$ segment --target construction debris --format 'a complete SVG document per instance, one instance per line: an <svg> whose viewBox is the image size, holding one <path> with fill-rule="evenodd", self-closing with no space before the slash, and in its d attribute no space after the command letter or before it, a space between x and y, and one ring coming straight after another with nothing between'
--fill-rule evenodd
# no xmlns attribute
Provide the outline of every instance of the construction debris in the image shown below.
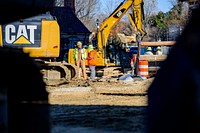
<svg viewBox="0 0 200 133"><path fill-rule="evenodd" d="M136 34L134 34L131 36L125 36L124 34L120 33L117 34L120 39L122 43L127 43L125 44L130 43L135 43L136 41Z"/></svg>

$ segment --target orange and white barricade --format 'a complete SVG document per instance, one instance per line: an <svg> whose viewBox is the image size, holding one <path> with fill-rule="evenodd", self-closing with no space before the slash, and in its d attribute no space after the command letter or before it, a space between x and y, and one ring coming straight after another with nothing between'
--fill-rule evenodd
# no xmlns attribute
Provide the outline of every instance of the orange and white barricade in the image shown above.
<svg viewBox="0 0 200 133"><path fill-rule="evenodd" d="M138 74L139 76L143 76L147 78L149 77L148 65L148 61L146 60L139 60L138 70Z"/></svg>

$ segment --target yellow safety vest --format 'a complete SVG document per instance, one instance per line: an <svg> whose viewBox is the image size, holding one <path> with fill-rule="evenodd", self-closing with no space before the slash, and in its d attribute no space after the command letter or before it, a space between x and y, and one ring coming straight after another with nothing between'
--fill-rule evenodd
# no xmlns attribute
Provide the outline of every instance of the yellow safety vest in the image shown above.
<svg viewBox="0 0 200 133"><path fill-rule="evenodd" d="M81 52L82 56L81 54L82 60L88 59L87 58L87 54L85 49L83 48L82 47ZM76 47L74 50L74 59L77 60L78 58L78 49Z"/></svg>

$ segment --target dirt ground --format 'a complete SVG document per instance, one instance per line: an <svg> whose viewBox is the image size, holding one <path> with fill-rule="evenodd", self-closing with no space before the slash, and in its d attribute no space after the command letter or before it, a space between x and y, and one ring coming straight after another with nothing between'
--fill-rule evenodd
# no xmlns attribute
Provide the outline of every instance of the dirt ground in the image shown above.
<svg viewBox="0 0 200 133"><path fill-rule="evenodd" d="M83 81L73 81L67 82L57 86L47 86L47 90L49 93L50 112L51 120L51 132L54 133L104 133L145 133L146 117L145 113L147 104L147 90L149 86L152 82L154 78L145 79L143 80L135 77L134 81L123 81L115 80L99 82Z"/></svg>

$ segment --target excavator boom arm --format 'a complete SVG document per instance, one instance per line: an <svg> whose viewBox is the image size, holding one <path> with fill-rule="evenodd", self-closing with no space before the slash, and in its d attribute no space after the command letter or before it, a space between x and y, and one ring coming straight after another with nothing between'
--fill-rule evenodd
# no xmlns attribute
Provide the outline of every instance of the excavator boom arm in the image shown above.
<svg viewBox="0 0 200 133"><path fill-rule="evenodd" d="M107 41L109 35L111 30L116 23L121 19L131 6L132 5L134 0L126 0L126 1L121 3L108 18L104 20L104 21L100 27L98 33L98 49L104 49L102 48L106 45Z"/></svg>
<svg viewBox="0 0 200 133"><path fill-rule="evenodd" d="M128 16L129 19L134 28L135 32L141 36L141 41L146 34L147 34L143 28L144 13L143 6L144 5L143 0L135 0L133 5L132 8L132 14L129 13Z"/></svg>
<svg viewBox="0 0 200 133"><path fill-rule="evenodd" d="M127 0L123 2L114 10L114 12L107 18L106 18L100 27L97 34L98 38L98 49L102 50L105 45L106 47L107 40L111 30L116 24L124 15L131 7L132 13L131 15L129 12L128 16L130 21L134 28L136 33L141 35L141 39L142 38L146 35L146 33L143 28L143 21L144 17L143 6L143 0Z"/></svg>

